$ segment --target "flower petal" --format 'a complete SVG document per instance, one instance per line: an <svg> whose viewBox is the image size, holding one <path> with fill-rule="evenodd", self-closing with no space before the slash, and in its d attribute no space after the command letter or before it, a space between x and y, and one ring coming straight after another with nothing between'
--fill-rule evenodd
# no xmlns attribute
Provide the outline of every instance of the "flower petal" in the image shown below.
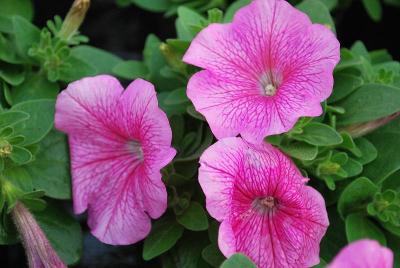
<svg viewBox="0 0 400 268"><path fill-rule="evenodd" d="M226 138L219 141L206 150L200 160L199 181L206 196L207 209L212 216L221 222L219 234L219 246L223 254L228 257L236 252L240 252L247 255L260 267L309 267L319 263L319 244L329 224L324 201L321 195L314 189L304 185L305 180L292 161L276 149L267 144L253 145L239 138ZM267 197L273 197L275 210L268 210L257 202Z"/></svg>
<svg viewBox="0 0 400 268"><path fill-rule="evenodd" d="M282 0L254 0L251 4L239 10L230 24L212 24L200 32L193 41L184 57L184 61L207 70L193 75L188 85L188 95L197 110L205 116L215 136L219 139L240 134L248 140L256 143L261 142L265 136L281 133L290 130L300 116L318 116L323 112L319 104L331 94L333 84L333 69L339 60L339 44L333 33L325 26L312 24L306 15ZM265 96L263 82L264 77L275 82L277 90L273 96Z"/></svg>
<svg viewBox="0 0 400 268"><path fill-rule="evenodd" d="M171 146L172 135L166 114L159 109L154 88L150 83L140 79L136 80L124 91L117 80L109 76L99 76L83 79L73 83L59 95L56 106L56 127L69 135L73 187L74 209L76 213L81 213L88 209L89 215L88 223L94 235L104 242L111 244L130 244L142 239L147 235L151 227L150 217L157 218L166 210L167 196L165 187L161 180L160 169L171 161L176 152Z"/></svg>
<svg viewBox="0 0 400 268"><path fill-rule="evenodd" d="M334 259L331 264L328 265L328 268L351 268L366 267L393 268L393 252L389 249L380 245L377 241L366 239L353 242L342 249L339 253Z"/></svg>

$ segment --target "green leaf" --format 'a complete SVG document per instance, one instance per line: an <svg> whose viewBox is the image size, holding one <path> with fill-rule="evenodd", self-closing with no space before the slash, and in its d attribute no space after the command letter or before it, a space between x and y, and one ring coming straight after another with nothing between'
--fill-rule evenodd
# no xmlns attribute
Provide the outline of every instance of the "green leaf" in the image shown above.
<svg viewBox="0 0 400 268"><path fill-rule="evenodd" d="M316 157L318 153L318 149L316 146L310 145L306 143L300 142L292 142L294 143L286 144L287 145L282 144L280 147L282 150L284 152L290 156L297 159L302 160L314 160Z"/></svg>
<svg viewBox="0 0 400 268"><path fill-rule="evenodd" d="M202 250L202 256L204 260L212 266L215 267L220 267L220 266L225 259L225 258L220 251L217 245L215 244L210 244Z"/></svg>
<svg viewBox="0 0 400 268"><path fill-rule="evenodd" d="M357 138L355 141L355 143L357 147L361 152L361 157L357 158L357 161L363 165L367 164L376 159L377 155L378 155L377 150L375 147L368 139L361 137L362 138Z"/></svg>
<svg viewBox="0 0 400 268"><path fill-rule="evenodd" d="M392 61L393 59L389 52L385 49L381 49L377 50L371 51L369 53L371 59L371 63L374 64L384 63L385 62Z"/></svg>
<svg viewBox="0 0 400 268"><path fill-rule="evenodd" d="M36 143L43 139L52 128L53 124L55 104L54 100L43 99L39 100L33 100L19 103L13 106L11 110L14 111L21 111L29 114L30 116L29 120L24 121L15 125L14 127L15 133L25 136L24 146Z"/></svg>
<svg viewBox="0 0 400 268"><path fill-rule="evenodd" d="M351 51L355 54L366 59L369 63L371 60L371 59L367 49L362 41L356 41L351 47Z"/></svg>
<svg viewBox="0 0 400 268"><path fill-rule="evenodd" d="M4 211L0 210L0 245L9 245L14 244L18 242L18 234L9 214L6 213L5 208Z"/></svg>
<svg viewBox="0 0 400 268"><path fill-rule="evenodd" d="M381 19L382 15L382 7L379 0L362 0L363 5L371 19L375 20L373 21L378 21Z"/></svg>
<svg viewBox="0 0 400 268"><path fill-rule="evenodd" d="M186 95L186 88L179 88L170 92L166 98L164 99L164 103L167 105L174 105L186 103L189 103L189 100L187 96Z"/></svg>
<svg viewBox="0 0 400 268"><path fill-rule="evenodd" d="M24 58L29 58L28 54L28 50L32 47L33 44L39 42L40 38L40 30L35 26L25 19L21 17L18 16L12 17L13 33L15 36L16 47Z"/></svg>
<svg viewBox="0 0 400 268"><path fill-rule="evenodd" d="M22 196L20 200L26 205L29 210L34 211L40 211L46 208L46 202L42 199L40 199L44 196L45 192L40 190L33 190L35 191L24 193Z"/></svg>
<svg viewBox="0 0 400 268"><path fill-rule="evenodd" d="M338 1L340 0L321 0L321 2L323 2L327 7L329 11L331 11L338 5Z"/></svg>
<svg viewBox="0 0 400 268"><path fill-rule="evenodd" d="M308 123L303 129L303 134L297 134L293 135L293 138L317 146L330 146L340 144L343 140L340 134L331 127L325 124L319 123Z"/></svg>
<svg viewBox="0 0 400 268"><path fill-rule="evenodd" d="M148 80L152 81L155 85L158 91L164 91L168 90L175 89L182 86L181 82L177 79L169 79L162 76L160 72L167 64L164 56L160 50L161 41L154 35L150 34L147 38L145 43L145 47L143 53L143 60L147 67L149 71L149 75Z"/></svg>
<svg viewBox="0 0 400 268"><path fill-rule="evenodd" d="M27 77L23 83L15 87L12 92L12 96L13 104L19 103L24 101L38 99L55 99L58 93L59 87L57 83L50 82L44 77L40 75L34 75L32 74Z"/></svg>
<svg viewBox="0 0 400 268"><path fill-rule="evenodd" d="M347 216L345 221L346 231L346 235L349 242L351 242L362 239L367 238L373 239L379 241L380 244L386 246L386 238L382 231L371 221L366 217L361 214L355 213Z"/></svg>
<svg viewBox="0 0 400 268"><path fill-rule="evenodd" d="M119 63L114 66L112 72L116 75L122 78L127 79L146 78L149 71L148 70L144 63L140 61L130 60L128 61L123 61Z"/></svg>
<svg viewBox="0 0 400 268"><path fill-rule="evenodd" d="M166 11L170 7L170 3L169 0L150 0L152 1L146 0L131 0L133 3L142 8L150 11L157 12L162 12Z"/></svg>
<svg viewBox="0 0 400 268"><path fill-rule="evenodd" d="M346 97L363 84L363 80L359 77L354 75L345 73L346 72L336 73L335 75L333 92L332 93L328 100L328 103L332 103L340 100Z"/></svg>
<svg viewBox="0 0 400 268"><path fill-rule="evenodd" d="M378 187L372 182L367 178L361 177L356 179L347 186L342 193L338 201L338 210L342 218L343 218L350 213L361 210L365 211L367 204L372 201L374 194L378 191Z"/></svg>
<svg viewBox="0 0 400 268"><path fill-rule="evenodd" d="M206 121L204 116L195 110L195 109L193 105L189 105L188 107L187 105L186 111L188 114L194 118L195 118L202 121Z"/></svg>
<svg viewBox="0 0 400 268"><path fill-rule="evenodd" d="M93 67L96 71L95 72L96 75L101 74L111 74L114 67L123 60L117 56L110 53L104 50L90 46L86 45L79 45L81 46L74 47L71 51L71 55L76 58L82 60Z"/></svg>
<svg viewBox="0 0 400 268"><path fill-rule="evenodd" d="M31 192L35 189L33 189L32 179L29 174L23 167L19 166L15 166L13 167L6 167L2 174L6 180L12 184L12 185L17 187L24 192Z"/></svg>
<svg viewBox="0 0 400 268"><path fill-rule="evenodd" d="M333 20L331 16L328 8L324 3L319 0L304 0L299 4L295 7L302 11L306 13L310 18L313 23L317 23L322 24L326 26L332 30L334 33L335 31L335 26Z"/></svg>
<svg viewBox="0 0 400 268"><path fill-rule="evenodd" d="M79 260L82 253L82 232L79 223L71 216L59 207L49 203L45 210L38 212L34 212L34 216L45 233L51 244L58 254L61 259L66 263L70 265L75 263Z"/></svg>
<svg viewBox="0 0 400 268"><path fill-rule="evenodd" d="M60 72L59 80L67 82L71 82L82 78L88 76L93 76L95 75L97 70L90 64L86 62L75 56L70 56L66 62L66 63L68 67L61 69Z"/></svg>
<svg viewBox="0 0 400 268"><path fill-rule="evenodd" d="M171 249L182 235L184 230L182 226L178 224L174 219L168 218L164 216L164 217L157 221L153 224L152 229L149 235L144 242L143 253L143 259L148 260L152 259Z"/></svg>
<svg viewBox="0 0 400 268"><path fill-rule="evenodd" d="M225 13L224 20L224 22L231 22L234 16L234 15L237 11L238 10L246 5L250 4L251 0L240 0L233 2L227 9Z"/></svg>
<svg viewBox="0 0 400 268"><path fill-rule="evenodd" d="M11 126L23 121L27 120L30 116L29 114L21 111L8 111L6 112L0 112L0 128L3 128L7 126Z"/></svg>
<svg viewBox="0 0 400 268"><path fill-rule="evenodd" d="M9 63L16 64L21 63L21 61L17 56L14 46L14 44L2 35L0 29L0 60Z"/></svg>
<svg viewBox="0 0 400 268"><path fill-rule="evenodd" d="M186 231L184 236L179 240L175 247L171 249L170 253L173 257L174 261L174 268L201 268L206 267L207 263L202 262L201 254L202 250L205 246L209 244L207 236L204 232L194 232Z"/></svg>
<svg viewBox="0 0 400 268"><path fill-rule="evenodd" d="M337 104L342 107L347 111L344 115L338 115L337 122L339 126L365 122L384 117L400 111L400 88L379 84L365 84L357 89L357 90L344 100Z"/></svg>
<svg viewBox="0 0 400 268"><path fill-rule="evenodd" d="M8 83L14 86L21 84L24 81L25 77L25 72L23 68L19 65L10 64L6 63L0 61L0 78L7 82Z"/></svg>
<svg viewBox="0 0 400 268"><path fill-rule="evenodd" d="M33 5L31 0L0 0L0 16L6 16L10 17L16 15L23 17L28 20L32 20L33 16Z"/></svg>
<svg viewBox="0 0 400 268"><path fill-rule="evenodd" d="M39 151L35 157L35 160L24 167L33 179L33 184L36 189L41 189L45 191L47 196L59 199L69 199L71 195L71 190L69 166L69 156L66 136L60 132L53 130L39 143Z"/></svg>
<svg viewBox="0 0 400 268"><path fill-rule="evenodd" d="M18 146L14 145L13 147L12 145L12 152L10 156L10 159L15 163L19 165L22 165L28 162L32 159L33 156L32 156L31 152L23 147Z"/></svg>
<svg viewBox="0 0 400 268"><path fill-rule="evenodd" d="M312 267L315 268L325 268L327 267L327 263L324 259L320 258L320 263Z"/></svg>
<svg viewBox="0 0 400 268"><path fill-rule="evenodd" d="M162 92L158 94L157 93L158 102L161 109L166 113L168 117L170 117L174 115L180 115L185 113L186 111L186 106L184 105L166 105L164 101L168 96L169 94L169 92Z"/></svg>
<svg viewBox="0 0 400 268"><path fill-rule="evenodd" d="M223 262L220 268L256 268L256 265L246 256L242 254L238 253L237 253L233 255L228 259Z"/></svg>
<svg viewBox="0 0 400 268"><path fill-rule="evenodd" d="M376 159L364 167L364 174L370 178L375 182L379 183L384 181L388 177L395 172L400 169L400 153L399 155L400 148L399 137L400 137L399 133L385 132L379 132L367 137L375 146L378 152L378 155Z"/></svg>
<svg viewBox="0 0 400 268"><path fill-rule="evenodd" d="M342 164L342 168L347 174L346 178L350 177L353 177L360 174L362 172L363 168L363 166L357 161L351 158L349 158L347 162L343 165Z"/></svg>
<svg viewBox="0 0 400 268"><path fill-rule="evenodd" d="M187 229L194 231L198 231L205 230L208 228L208 220L207 215L202 206L198 203L194 201L192 202L191 202L189 206L184 212L182 215L177 216L177 221L183 226Z"/></svg>
<svg viewBox="0 0 400 268"><path fill-rule="evenodd" d="M382 227L392 234L396 235L396 236L400 237L400 226L397 226L390 222L383 222L381 221L380 223Z"/></svg>
<svg viewBox="0 0 400 268"><path fill-rule="evenodd" d="M178 15L178 19L176 21L176 27L178 38L182 40L188 41L192 40L197 33L200 27L206 23L206 19L198 13L195 11L191 9L184 6L180 6L177 11Z"/></svg>

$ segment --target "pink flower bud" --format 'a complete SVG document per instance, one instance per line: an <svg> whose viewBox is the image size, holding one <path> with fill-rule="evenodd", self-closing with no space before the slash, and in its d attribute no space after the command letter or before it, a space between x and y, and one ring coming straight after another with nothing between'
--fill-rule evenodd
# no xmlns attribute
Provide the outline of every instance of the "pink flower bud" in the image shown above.
<svg viewBox="0 0 400 268"><path fill-rule="evenodd" d="M55 251L50 244L46 236L36 221L33 216L29 211L22 203L18 202L15 206L12 211L12 216L15 224L20 235L21 240L25 249L29 265L30 268L58 268L67 267L59 257Z"/></svg>
<svg viewBox="0 0 400 268"><path fill-rule="evenodd" d="M355 138L366 135L367 134L371 132L388 123L396 118L400 115L400 111L393 114L382 118L380 118L372 121L356 124L350 125L342 129L348 132L351 136Z"/></svg>

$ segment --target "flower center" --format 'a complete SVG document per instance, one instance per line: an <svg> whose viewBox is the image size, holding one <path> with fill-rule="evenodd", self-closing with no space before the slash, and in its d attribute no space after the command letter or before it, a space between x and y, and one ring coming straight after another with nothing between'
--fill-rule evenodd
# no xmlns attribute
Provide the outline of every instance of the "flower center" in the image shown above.
<svg viewBox="0 0 400 268"><path fill-rule="evenodd" d="M272 84L268 84L264 87L264 91L265 95L270 96L271 96L275 95L276 91L276 87Z"/></svg>
<svg viewBox="0 0 400 268"><path fill-rule="evenodd" d="M268 97L273 96L275 95L281 83L281 76L277 73L271 71L267 73L266 73L261 76L259 81L261 89L261 94Z"/></svg>
<svg viewBox="0 0 400 268"><path fill-rule="evenodd" d="M140 142L133 140L134 141L130 141L128 144L129 151L135 155L139 161L142 161L144 159L144 155L143 150L141 146Z"/></svg>
<svg viewBox="0 0 400 268"><path fill-rule="evenodd" d="M257 198L253 201L253 205L252 203L254 209L261 213L272 212L276 210L279 204L277 199L275 197L271 196L267 196L265 197Z"/></svg>

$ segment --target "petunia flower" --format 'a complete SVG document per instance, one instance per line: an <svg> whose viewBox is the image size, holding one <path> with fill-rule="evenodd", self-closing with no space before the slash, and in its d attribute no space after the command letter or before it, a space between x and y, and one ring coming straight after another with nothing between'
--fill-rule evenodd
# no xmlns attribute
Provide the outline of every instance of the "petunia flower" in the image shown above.
<svg viewBox="0 0 400 268"><path fill-rule="evenodd" d="M167 203L166 187L161 180L160 169L169 163L173 158L176 152L171 146L172 133L168 120L165 114L158 106L156 95L153 85L146 81L138 79L131 83L125 91L121 85L114 77L104 75L86 78L72 83L57 97L55 121L56 128L68 134L69 140L71 160L74 211L79 214L88 209L88 224L93 235L103 242L116 245L130 244L145 238L151 228L151 218L159 218L166 209Z"/></svg>
<svg viewBox="0 0 400 268"><path fill-rule="evenodd" d="M183 58L184 62L206 69L192 75L187 88L187 94L198 112L205 116L215 136L219 139L239 134L247 140L255 143L259 142L266 136L286 132L291 129L300 116L317 116L322 113L321 102L328 98L333 88L333 70L340 57L340 45L333 33L325 26L312 23L307 16L283 0L255 0L237 12L231 24L211 24L199 33L192 42Z"/></svg>
<svg viewBox="0 0 400 268"><path fill-rule="evenodd" d="M389 249L380 245L377 241L367 239L363 239L354 242L348 245L340 251L338 255L334 259L331 264L326 267L330 268L393 268L393 252Z"/></svg>
<svg viewBox="0 0 400 268"><path fill-rule="evenodd" d="M324 201L321 195L314 189L304 184L309 180L304 178L291 160L278 150L268 144L262 143L258 145L251 144L240 138L232 138L222 139L207 149L200 158L199 181L205 195L207 209L211 216L221 222L218 241L221 252L227 257L235 253L244 253L261 268L268 267L274 268L289 267L297 268L310 267L319 263L319 244L329 224Z"/></svg>

